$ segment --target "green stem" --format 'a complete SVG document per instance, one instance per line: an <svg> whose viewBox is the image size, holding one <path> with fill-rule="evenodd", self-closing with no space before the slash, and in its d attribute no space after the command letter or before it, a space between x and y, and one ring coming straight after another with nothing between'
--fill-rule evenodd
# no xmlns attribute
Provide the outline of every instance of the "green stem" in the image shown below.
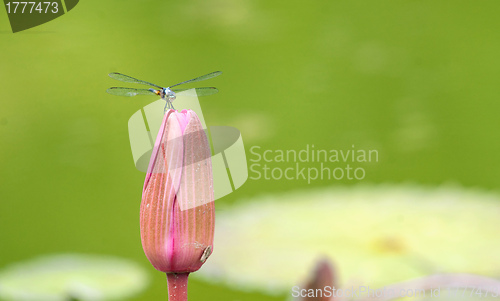
<svg viewBox="0 0 500 301"><path fill-rule="evenodd" d="M187 291L188 277L189 273L167 273L167 283L168 289L169 301L187 301Z"/></svg>

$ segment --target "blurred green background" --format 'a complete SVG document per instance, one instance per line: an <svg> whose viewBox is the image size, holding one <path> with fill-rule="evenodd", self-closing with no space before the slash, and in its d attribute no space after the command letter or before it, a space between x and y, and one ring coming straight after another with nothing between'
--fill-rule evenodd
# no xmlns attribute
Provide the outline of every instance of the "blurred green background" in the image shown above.
<svg viewBox="0 0 500 301"><path fill-rule="evenodd" d="M133 113L157 98L153 97L124 98L105 94L106 87L120 85L106 75L115 71L163 85L169 85L219 69L225 73L205 84L219 88L220 94L199 99L208 125L228 125L240 129L247 151L256 144L266 149L303 149L307 144L324 149L378 149L380 162L366 165L365 183L412 183L435 185L450 182L465 186L498 190L500 174L499 94L500 52L498 1L251 1L247 0L127 1L105 1L83 0L69 13L51 22L23 32L12 34L5 11L0 11L0 267L42 254L76 252L114 255L135 260L149 270L153 281L147 292L134 300L166 299L165 278L150 266L142 251L139 230L139 207L144 174L134 168L127 132L127 120ZM250 180L241 188L217 202L219 210L239 199L262 194L325 186L359 184L355 181L281 181ZM192 300L282 300L283 296L272 297L192 280L189 293Z"/></svg>

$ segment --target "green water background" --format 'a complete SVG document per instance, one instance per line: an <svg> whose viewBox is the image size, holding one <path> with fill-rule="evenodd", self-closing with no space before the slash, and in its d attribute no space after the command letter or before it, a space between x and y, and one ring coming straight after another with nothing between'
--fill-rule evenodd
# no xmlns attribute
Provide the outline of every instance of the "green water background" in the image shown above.
<svg viewBox="0 0 500 301"><path fill-rule="evenodd" d="M24 32L11 34L5 11L0 12L0 266L39 255L66 252L110 254L135 260L149 270L154 280L148 291L134 300L148 300L166 298L164 277L152 269L143 254L139 231L139 207L144 174L134 168L128 139L127 120L134 112L156 99L152 97L123 98L105 94L106 88L120 84L107 77L108 72L117 71L166 86L218 69L225 73L205 84L219 88L219 94L201 99L205 119L209 125L226 125L240 128L247 151L256 144L264 149L301 149L313 144L318 149L378 149L380 162L366 164L366 183L413 183L435 186L447 183L497 190L500 184L499 84L500 52L498 1L251 1L247 0L127 1L105 1L85 0L66 15L51 22ZM218 201L219 209L239 199L268 193L335 185L354 185L358 181L279 181L249 180L238 191ZM195 280L190 285L190 297L194 300L278 300L282 297L269 297Z"/></svg>

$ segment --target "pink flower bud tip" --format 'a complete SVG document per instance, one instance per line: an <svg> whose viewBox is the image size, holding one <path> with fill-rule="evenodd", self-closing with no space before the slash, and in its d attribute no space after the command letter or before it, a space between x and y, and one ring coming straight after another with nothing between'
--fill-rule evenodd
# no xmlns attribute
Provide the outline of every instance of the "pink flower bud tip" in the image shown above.
<svg viewBox="0 0 500 301"><path fill-rule="evenodd" d="M327 258L323 258L317 262L315 267L311 275L304 288L304 291L308 293L298 300L306 301L307 300L329 301L333 301L337 298L331 295L327 295L325 289L327 288L331 289L337 287L335 271L331 263Z"/></svg>

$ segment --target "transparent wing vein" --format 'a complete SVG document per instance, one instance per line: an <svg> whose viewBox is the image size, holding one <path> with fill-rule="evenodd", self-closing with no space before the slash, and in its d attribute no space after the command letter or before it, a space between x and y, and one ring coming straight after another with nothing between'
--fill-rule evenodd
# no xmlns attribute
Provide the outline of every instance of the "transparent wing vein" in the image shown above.
<svg viewBox="0 0 500 301"><path fill-rule="evenodd" d="M200 87L202 88L188 89L172 89L173 92L178 93L180 94L178 95L195 96L206 96L216 94L218 91L218 89L214 87Z"/></svg>
<svg viewBox="0 0 500 301"><path fill-rule="evenodd" d="M119 73L114 72L109 74L110 77L117 80L129 83L134 83L147 85L162 89L160 88L163 88L159 86L148 82L131 77L130 76Z"/></svg>
<svg viewBox="0 0 500 301"><path fill-rule="evenodd" d="M184 84L189 83L197 82L205 80L218 76L223 73L220 71L217 71L192 79L170 86L170 88L173 87Z"/></svg>
<svg viewBox="0 0 500 301"><path fill-rule="evenodd" d="M106 92L113 95L124 96L149 95L155 95L157 94L153 91L146 89L139 89L120 87L112 87L108 89L107 88Z"/></svg>

